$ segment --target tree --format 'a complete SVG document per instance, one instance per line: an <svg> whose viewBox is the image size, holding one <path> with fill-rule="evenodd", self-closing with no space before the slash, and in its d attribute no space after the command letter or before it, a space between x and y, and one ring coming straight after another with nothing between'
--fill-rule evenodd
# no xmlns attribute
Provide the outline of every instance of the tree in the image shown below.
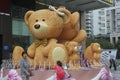
<svg viewBox="0 0 120 80"><path fill-rule="evenodd" d="M96 42L100 44L101 46L101 48L106 49L113 49L114 47L110 42L108 39L101 37L99 38L94 39L90 38L87 38L86 41L86 47L90 45L91 43Z"/></svg>
<svg viewBox="0 0 120 80"><path fill-rule="evenodd" d="M120 41L119 39L115 45L115 47L118 51L117 54L117 58L120 58Z"/></svg>
<svg viewBox="0 0 120 80"><path fill-rule="evenodd" d="M89 38L89 36L86 40L86 47L87 47L93 42L92 38Z"/></svg>
<svg viewBox="0 0 120 80"><path fill-rule="evenodd" d="M103 38L98 38L100 39L96 39L95 42L98 42L101 46L103 49L113 49L114 47L107 39Z"/></svg>

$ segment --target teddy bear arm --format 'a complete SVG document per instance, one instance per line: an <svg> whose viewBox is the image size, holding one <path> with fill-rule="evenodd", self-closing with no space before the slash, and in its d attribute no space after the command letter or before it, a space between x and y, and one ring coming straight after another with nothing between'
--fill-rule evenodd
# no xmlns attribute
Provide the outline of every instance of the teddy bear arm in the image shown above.
<svg viewBox="0 0 120 80"><path fill-rule="evenodd" d="M94 59L96 60L100 60L100 54L96 53L94 53Z"/></svg>
<svg viewBox="0 0 120 80"><path fill-rule="evenodd" d="M54 44L58 43L57 42L57 40L55 39L50 39L49 41L49 45Z"/></svg>
<svg viewBox="0 0 120 80"><path fill-rule="evenodd" d="M94 53L94 58L93 56L94 64L94 65L98 65L97 66L101 64L100 59L100 54L96 53Z"/></svg>
<svg viewBox="0 0 120 80"><path fill-rule="evenodd" d="M34 58L36 49L35 43L32 43L28 48L27 52L29 57Z"/></svg>
<svg viewBox="0 0 120 80"><path fill-rule="evenodd" d="M87 35L85 30L80 30L78 34L72 41L74 41L80 43L86 39Z"/></svg>
<svg viewBox="0 0 120 80"><path fill-rule="evenodd" d="M39 65L43 66L44 64L45 59L43 54L41 49L41 52L38 47L36 50L36 52L34 58L34 65L35 67Z"/></svg>

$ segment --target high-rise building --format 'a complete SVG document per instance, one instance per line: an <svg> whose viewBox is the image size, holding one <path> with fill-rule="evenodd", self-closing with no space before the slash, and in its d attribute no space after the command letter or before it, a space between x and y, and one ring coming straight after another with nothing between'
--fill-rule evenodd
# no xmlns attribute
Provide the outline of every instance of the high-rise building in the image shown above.
<svg viewBox="0 0 120 80"><path fill-rule="evenodd" d="M113 26L111 26L111 28L110 39L111 43L115 44L119 39L120 41L120 5L119 7L120 3L120 0L115 0L115 6L110 8L109 10L111 10L113 14L113 18L112 16L113 20Z"/></svg>
<svg viewBox="0 0 120 80"><path fill-rule="evenodd" d="M107 36L106 35L108 32L106 25L107 27L106 19L107 21L106 13L107 15L106 10L105 8L101 8L103 9L99 9L91 11L86 12L86 30L89 38L91 35L92 37L95 36L97 37L101 35L103 36Z"/></svg>
<svg viewBox="0 0 120 80"><path fill-rule="evenodd" d="M93 31L94 33L93 32L94 36L105 35L107 34L106 21L106 12L104 8L96 10L93 11L93 29L94 29Z"/></svg>
<svg viewBox="0 0 120 80"><path fill-rule="evenodd" d="M87 35L88 37L92 37L93 35L93 23L92 25L93 21L93 18L92 13L93 15L92 11L86 11L85 14L85 19L86 23L85 21L86 25L86 29Z"/></svg>
<svg viewBox="0 0 120 80"><path fill-rule="evenodd" d="M88 25L87 26L88 19L86 19L86 29L87 33L89 34L88 35L94 36L93 35L96 37L103 36L108 37L110 38L110 42L114 44L119 40L120 40L120 5L119 7L120 3L120 0L115 0L114 2L114 6L112 7L107 8L103 8L87 12L89 13L85 15L93 16L89 19L89 22L91 21L93 22L89 23L91 25L92 29L91 27L91 31L88 27L87 27ZM93 32L92 34L91 34L88 32ZM89 31L87 31L87 30L89 29ZM88 18L87 16L86 18ZM91 13L93 14L90 14Z"/></svg>

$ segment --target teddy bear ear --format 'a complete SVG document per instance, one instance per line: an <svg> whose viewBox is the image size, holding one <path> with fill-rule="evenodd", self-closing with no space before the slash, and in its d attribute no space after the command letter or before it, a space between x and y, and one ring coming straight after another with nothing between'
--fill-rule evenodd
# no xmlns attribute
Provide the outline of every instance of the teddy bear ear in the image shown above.
<svg viewBox="0 0 120 80"><path fill-rule="evenodd" d="M30 16L34 11L27 11L24 17L24 19L27 26L28 24L28 20Z"/></svg>
<svg viewBox="0 0 120 80"><path fill-rule="evenodd" d="M72 13L71 17L71 21L72 25L76 25L79 21L80 16L78 12L73 12L75 13Z"/></svg>
<svg viewBox="0 0 120 80"><path fill-rule="evenodd" d="M66 15L60 17L63 17L65 23L68 23L70 21L71 13L72 12L68 11L65 7L59 7L57 10L65 14Z"/></svg>

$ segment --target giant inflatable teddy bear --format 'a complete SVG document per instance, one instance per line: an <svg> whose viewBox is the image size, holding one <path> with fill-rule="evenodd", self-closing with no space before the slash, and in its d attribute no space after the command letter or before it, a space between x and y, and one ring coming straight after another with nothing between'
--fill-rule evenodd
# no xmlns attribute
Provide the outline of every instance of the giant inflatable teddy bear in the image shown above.
<svg viewBox="0 0 120 80"><path fill-rule="evenodd" d="M80 56L78 54L78 49L77 51L75 50L79 44L82 44L83 40L84 42L87 36L86 31L82 29L80 29L80 23L79 19L80 17L78 12L75 12L70 14L70 18L68 18L68 23L66 24L65 25L62 32L58 38L58 42L64 44L67 49L69 56L69 62L70 60L72 64L78 63L79 61Z"/></svg>
<svg viewBox="0 0 120 80"><path fill-rule="evenodd" d="M102 50L99 43L91 43L90 46L87 47L84 54L85 58L87 58L90 65L93 66L102 66L102 63L100 61L101 56L100 58L101 54L101 53L103 49Z"/></svg>
<svg viewBox="0 0 120 80"><path fill-rule="evenodd" d="M69 20L68 18L68 23L66 24L65 25L62 32L59 37L58 40L60 43L64 43L70 41L74 41L79 43L83 43L81 42L84 41L86 39L87 35L85 30L81 29L79 28L81 28L80 25L80 20L79 19L80 17L78 12L75 12L71 14Z"/></svg>
<svg viewBox="0 0 120 80"><path fill-rule="evenodd" d="M62 7L57 9L57 11L54 7L50 7L51 10L47 9L40 10L34 11L28 11L25 15L25 22L27 25L32 35L35 39L35 42L34 42L29 46L27 51L28 53L28 58L29 62L36 64L44 64L44 61L47 65L49 61L52 65L53 64L58 60L62 61L63 62L68 62L68 59L73 62L73 60L76 60L76 56L78 61L79 56L77 52L74 53L74 56L72 53L77 45L83 41L84 41L86 37L86 33L84 30L80 29L79 20L79 13L77 12L72 13L66 9ZM70 52L70 47L68 47L70 44L73 49ZM16 53L18 52L14 53L17 54L21 55L21 53ZM17 57L13 55L13 58ZM18 62L20 59L19 57ZM68 58L69 57L71 58Z"/></svg>
<svg viewBox="0 0 120 80"><path fill-rule="evenodd" d="M62 61L63 62L68 62L68 56L67 51L64 45L62 44L58 44L56 39L59 37L63 30L64 26L64 25L68 23L70 17L70 13L67 9L61 8L60 7L57 11L54 7L51 7L49 8L53 10L46 9L34 11L28 11L25 15L25 22L27 25L31 33L35 40L35 42L34 42L29 46L27 51L28 53L28 57L31 59L33 59L34 64L41 64L41 65L45 63L48 64L49 61L52 65L53 64L58 60ZM22 54L20 53L15 53L18 54ZM13 56L13 58L15 57L17 56Z"/></svg>
<svg viewBox="0 0 120 80"><path fill-rule="evenodd" d="M69 65L70 63L69 68L71 69L72 68L73 69L80 68L80 63L79 65L80 57L78 53L78 50L76 46L78 46L78 43L73 41L73 43L72 41L69 45L69 42L66 42L65 45L68 52L69 60Z"/></svg>
<svg viewBox="0 0 120 80"><path fill-rule="evenodd" d="M14 49L13 54L11 54L15 57L12 57L13 62L14 66L15 67L19 67L20 63L20 58L21 60L22 56L21 54L15 54L18 53L22 53L24 50L22 47L18 46L17 45Z"/></svg>

